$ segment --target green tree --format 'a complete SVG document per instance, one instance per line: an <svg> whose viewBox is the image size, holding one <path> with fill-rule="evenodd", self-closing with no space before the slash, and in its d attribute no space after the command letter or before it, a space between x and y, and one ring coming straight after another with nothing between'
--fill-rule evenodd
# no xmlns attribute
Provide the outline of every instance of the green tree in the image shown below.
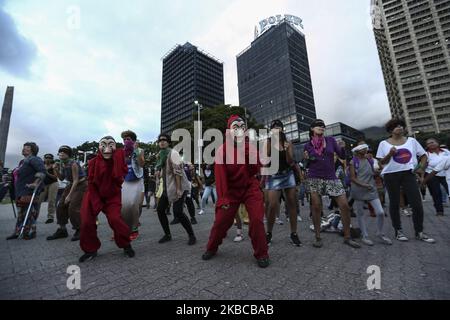
<svg viewBox="0 0 450 320"><path fill-rule="evenodd" d="M239 115L243 120L247 114L247 121L248 127L257 130L265 127L258 123L251 115L249 111L246 112L245 108L238 106L224 105L220 105L213 108L204 108L200 113L202 124L202 133L209 129L217 129L224 133L227 128L227 122L228 118L232 115ZM195 110L192 120L178 123L174 129L178 129L183 128L188 130L193 137L194 131L194 121L197 121L198 117L197 111Z"/></svg>
<svg viewBox="0 0 450 320"><path fill-rule="evenodd" d="M244 108L239 106L225 105L220 105L213 108L205 108L201 110L202 132L202 136L208 129L217 129L224 133L226 132L227 126L227 121L231 115L238 115L243 119L247 119L247 123L248 127L257 131L264 128L264 126L260 124L252 117L250 112ZM194 154L195 141L194 140L194 121L197 121L198 117L197 109L195 110L191 121L179 122L173 129L185 129L189 131L192 139L191 142L191 154ZM208 141L204 141L204 148L212 142Z"/></svg>

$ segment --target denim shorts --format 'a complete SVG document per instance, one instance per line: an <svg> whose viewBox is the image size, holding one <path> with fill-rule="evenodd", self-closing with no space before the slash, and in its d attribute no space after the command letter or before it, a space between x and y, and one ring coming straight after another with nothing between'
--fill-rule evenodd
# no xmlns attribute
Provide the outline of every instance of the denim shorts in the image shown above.
<svg viewBox="0 0 450 320"><path fill-rule="evenodd" d="M294 172L290 169L289 171L285 173L277 174L271 176L267 179L265 187L266 190L280 190L294 188L296 187L296 184Z"/></svg>

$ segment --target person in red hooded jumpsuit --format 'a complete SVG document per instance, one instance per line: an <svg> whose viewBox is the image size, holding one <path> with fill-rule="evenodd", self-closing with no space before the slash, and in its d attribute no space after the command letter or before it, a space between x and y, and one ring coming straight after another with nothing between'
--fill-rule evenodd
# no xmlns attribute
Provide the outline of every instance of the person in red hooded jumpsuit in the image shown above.
<svg viewBox="0 0 450 320"><path fill-rule="evenodd" d="M83 262L93 259L97 256L97 251L101 245L100 241L97 236L97 227L96 220L99 213L104 212L110 226L114 232L114 238L116 243L119 248L123 248L126 255L130 257L134 257L135 253L131 246L129 237L130 233L129 228L121 216L121 190L124 177L127 173L128 169L126 163L123 149L116 149L116 143L113 137L108 136L101 139L99 146L99 151L96 157L89 161L88 166L88 190L84 196L80 214L81 220L80 247L85 253L78 261Z"/></svg>
<svg viewBox="0 0 450 320"><path fill-rule="evenodd" d="M209 260L215 255L222 241L226 236L228 230L232 227L235 217L241 203L245 205L249 215L249 233L254 251L254 255L257 260L258 265L262 268L268 267L270 263L263 220L264 216L264 207L263 196L257 176L261 167L256 148L251 145L245 135L247 129L244 121L238 115L232 115L228 121L228 128L226 136L228 141L219 148L216 154L215 165L216 187L218 198L216 203L215 216L215 221L211 231L206 251L201 258L204 260ZM257 159L256 164L250 164L249 159ZM242 158L245 149L245 161L237 161ZM244 144L244 148L240 147L239 143Z"/></svg>

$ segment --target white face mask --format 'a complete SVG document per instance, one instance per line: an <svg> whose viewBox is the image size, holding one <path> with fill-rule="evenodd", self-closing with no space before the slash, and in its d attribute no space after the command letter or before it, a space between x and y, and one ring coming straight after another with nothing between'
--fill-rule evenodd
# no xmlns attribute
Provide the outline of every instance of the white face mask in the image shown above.
<svg viewBox="0 0 450 320"><path fill-rule="evenodd" d="M102 155L104 159L108 159L112 158L112 155L113 153L116 149L116 143L114 140L110 139L102 139L99 143L99 148Z"/></svg>
<svg viewBox="0 0 450 320"><path fill-rule="evenodd" d="M245 136L246 128L245 122L241 121L236 121L231 124L231 134L233 137L234 138L241 139Z"/></svg>
<svg viewBox="0 0 450 320"><path fill-rule="evenodd" d="M208 178L211 174L211 170L207 169L205 170L205 174Z"/></svg>

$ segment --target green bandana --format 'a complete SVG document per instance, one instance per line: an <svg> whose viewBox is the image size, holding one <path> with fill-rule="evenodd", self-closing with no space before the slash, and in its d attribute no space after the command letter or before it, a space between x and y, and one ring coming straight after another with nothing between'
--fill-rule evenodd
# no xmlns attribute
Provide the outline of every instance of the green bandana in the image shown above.
<svg viewBox="0 0 450 320"><path fill-rule="evenodd" d="M160 150L159 155L159 157L156 166L156 170L159 170L165 167L167 159L168 156L171 150L170 148L168 148Z"/></svg>

